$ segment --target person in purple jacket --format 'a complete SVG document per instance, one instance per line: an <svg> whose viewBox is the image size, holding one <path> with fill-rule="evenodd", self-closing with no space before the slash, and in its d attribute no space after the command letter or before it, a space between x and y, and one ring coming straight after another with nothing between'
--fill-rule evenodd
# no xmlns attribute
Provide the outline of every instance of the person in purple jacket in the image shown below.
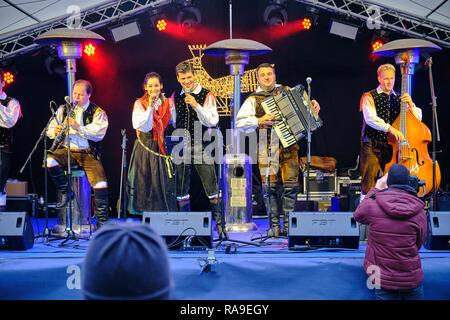
<svg viewBox="0 0 450 320"><path fill-rule="evenodd" d="M367 284L369 288L375 288L375 295L377 300L416 300L423 299L424 295L422 282L423 274L419 252L425 238L427 227L427 220L423 201L417 197L416 190L409 185L410 175L409 170L401 164L396 164L390 167L388 175L381 178L377 181L376 186L369 191L354 213L355 220L363 224L369 225L369 233L364 264L364 269L369 277Z"/></svg>

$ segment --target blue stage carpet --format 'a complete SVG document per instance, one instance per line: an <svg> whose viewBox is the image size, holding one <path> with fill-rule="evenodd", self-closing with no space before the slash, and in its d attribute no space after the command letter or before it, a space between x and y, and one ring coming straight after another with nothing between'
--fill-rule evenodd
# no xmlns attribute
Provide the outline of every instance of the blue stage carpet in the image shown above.
<svg viewBox="0 0 450 320"><path fill-rule="evenodd" d="M287 247L287 240L279 238L265 241L260 247L236 242L223 243L213 251L216 261L210 270L203 270L205 260L208 255L208 251L169 251L170 263L174 281L173 299L185 300L373 300L373 292L366 287L367 278L362 267L366 247L362 244L359 249L322 249L306 251L290 251ZM62 240L47 241L43 237L35 239L34 248L24 251L0 251L0 299L33 300L77 300L82 299L80 288L80 275L84 258L89 240L68 241L61 247ZM445 300L450 299L450 251L433 251L422 249L421 254L424 277L425 299ZM254 219L259 231L255 233L230 233L230 239L248 242L267 229L267 219ZM31 218L36 235L44 230L44 220ZM49 219L49 227L53 226L55 219Z"/></svg>

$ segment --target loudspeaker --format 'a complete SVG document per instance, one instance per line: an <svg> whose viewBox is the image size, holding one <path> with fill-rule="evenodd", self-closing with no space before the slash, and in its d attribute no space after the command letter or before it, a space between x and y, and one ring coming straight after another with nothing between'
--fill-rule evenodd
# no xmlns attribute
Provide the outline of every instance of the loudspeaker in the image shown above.
<svg viewBox="0 0 450 320"><path fill-rule="evenodd" d="M352 212L338 212L334 213L316 212L292 212L289 217L289 223L288 246L290 250L306 249L313 247L348 248L359 249L359 230L358 223L354 220Z"/></svg>
<svg viewBox="0 0 450 320"><path fill-rule="evenodd" d="M430 211L427 216L427 225L428 225L426 237L424 241L424 247L430 250L450 250L450 212Z"/></svg>
<svg viewBox="0 0 450 320"><path fill-rule="evenodd" d="M153 229L165 239L169 249L184 249L201 247L206 248L212 248L213 244L212 235L212 223L211 212L143 212L142 223L150 225Z"/></svg>
<svg viewBox="0 0 450 320"><path fill-rule="evenodd" d="M24 250L32 248L34 244L34 231L29 217L26 212L0 212L0 250Z"/></svg>

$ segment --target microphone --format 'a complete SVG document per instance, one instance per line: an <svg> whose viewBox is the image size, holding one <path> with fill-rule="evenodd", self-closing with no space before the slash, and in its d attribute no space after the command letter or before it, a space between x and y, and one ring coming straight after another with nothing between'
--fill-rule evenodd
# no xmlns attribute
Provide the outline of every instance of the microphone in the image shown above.
<svg viewBox="0 0 450 320"><path fill-rule="evenodd" d="M76 106L77 106L77 102L76 101L73 103L70 102L70 100L69 96L65 96L64 99L69 106L73 108Z"/></svg>
<svg viewBox="0 0 450 320"><path fill-rule="evenodd" d="M306 81L309 85L312 81L312 78L311 77L307 77L306 80Z"/></svg>
<svg viewBox="0 0 450 320"><path fill-rule="evenodd" d="M56 117L56 113L53 107L52 103L55 103L55 105L57 104L53 101L51 101L49 105L51 111L53 116Z"/></svg>

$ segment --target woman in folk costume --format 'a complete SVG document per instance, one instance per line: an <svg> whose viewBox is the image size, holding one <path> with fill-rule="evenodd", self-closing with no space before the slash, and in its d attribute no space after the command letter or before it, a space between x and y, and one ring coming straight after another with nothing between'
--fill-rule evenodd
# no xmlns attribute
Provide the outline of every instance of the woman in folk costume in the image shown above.
<svg viewBox="0 0 450 320"><path fill-rule="evenodd" d="M174 130L175 120L175 111L173 100L164 96L161 76L154 72L146 74L143 86L145 91L144 95L136 100L133 107L132 122L137 135L130 161L129 176L128 182L130 198L129 207L131 214L141 214L145 211L177 211L174 169L164 138Z"/></svg>

